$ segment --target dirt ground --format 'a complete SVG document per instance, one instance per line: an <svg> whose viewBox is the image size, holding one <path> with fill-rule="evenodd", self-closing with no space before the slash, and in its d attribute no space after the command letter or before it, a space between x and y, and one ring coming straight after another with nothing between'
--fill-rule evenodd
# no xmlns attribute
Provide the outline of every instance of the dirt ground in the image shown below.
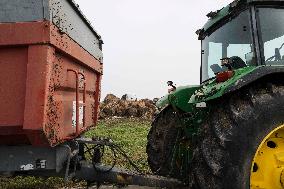
<svg viewBox="0 0 284 189"><path fill-rule="evenodd" d="M135 186L131 186L120 188L113 186L103 186L99 188L102 189L157 189L159 188L147 187L143 187ZM96 187L92 188L90 189L96 189Z"/></svg>

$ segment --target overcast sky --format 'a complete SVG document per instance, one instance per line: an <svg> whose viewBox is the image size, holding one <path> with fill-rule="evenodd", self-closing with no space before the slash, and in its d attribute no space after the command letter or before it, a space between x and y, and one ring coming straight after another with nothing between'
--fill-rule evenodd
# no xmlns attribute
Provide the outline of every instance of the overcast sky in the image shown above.
<svg viewBox="0 0 284 189"><path fill-rule="evenodd" d="M81 9L102 37L105 43L103 47L104 57L104 74L102 84L102 97L109 93L112 93L118 96L125 94L134 94L139 98L149 98L160 97L167 93L167 88L166 81L171 80L179 86L193 84L199 84L200 50L200 41L197 40L196 30L202 27L207 20L206 14L221 8L233 0L200 0L196 1L190 0L76 0Z"/></svg>

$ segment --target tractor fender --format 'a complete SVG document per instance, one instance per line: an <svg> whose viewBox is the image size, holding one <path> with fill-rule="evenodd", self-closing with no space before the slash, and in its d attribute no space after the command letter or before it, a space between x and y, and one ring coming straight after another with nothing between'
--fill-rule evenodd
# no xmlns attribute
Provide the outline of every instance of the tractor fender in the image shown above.
<svg viewBox="0 0 284 189"><path fill-rule="evenodd" d="M189 101L189 103L196 104L196 103L207 102L221 97L227 94L231 93L240 89L259 80L264 79L272 79L276 77L275 81L281 82L282 79L284 75L284 66L259 66L255 67L246 67L241 69L235 70L235 75L230 79L224 82L217 83L215 80L211 80L210 82L206 83L195 92L191 97ZM278 76L283 76L281 77Z"/></svg>
<svg viewBox="0 0 284 189"><path fill-rule="evenodd" d="M234 76L226 81L224 82L218 82L213 78L206 82L202 83L201 87L197 90L195 92L190 98L188 102L192 104L203 103L222 97L226 92L229 87L234 86L240 85L238 84L241 83L243 77L251 73L257 69L259 67L252 66L248 66L250 67L239 68L241 69L234 70Z"/></svg>
<svg viewBox="0 0 284 189"><path fill-rule="evenodd" d="M224 92L224 94L230 93L238 90L248 85L261 79L275 79L275 81L284 83L284 66L262 66L260 67L259 67L253 71L245 75L240 79L237 81L232 85L226 88L226 89Z"/></svg>
<svg viewBox="0 0 284 189"><path fill-rule="evenodd" d="M210 101L221 97L227 94L231 93L240 89L261 79L265 79L266 78L272 80L272 79L276 80L281 83L282 79L284 84L284 66L260 66L256 67L248 67L241 69L235 70L235 76L227 81L220 83L216 83L215 78L210 81L201 85L191 86L187 86L179 87L173 92L161 98L156 104L158 108L162 108L170 105L175 108L177 108L186 112L190 112L194 111L197 105L201 103L206 103Z"/></svg>

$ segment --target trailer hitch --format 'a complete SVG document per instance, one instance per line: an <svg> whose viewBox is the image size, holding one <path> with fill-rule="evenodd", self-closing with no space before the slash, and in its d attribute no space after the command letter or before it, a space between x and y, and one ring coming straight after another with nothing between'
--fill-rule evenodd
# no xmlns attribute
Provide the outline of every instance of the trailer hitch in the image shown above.
<svg viewBox="0 0 284 189"><path fill-rule="evenodd" d="M185 188L184 184L181 182L175 179L169 178L150 175L147 175L137 174L129 171L116 168L112 168L111 171L105 171L110 169L110 167L108 166L101 166L96 168L98 169L94 169L92 165L86 161L82 161L80 164L81 169L76 173L76 178L79 179L86 180L89 182L105 183L109 183L121 185L136 185L141 186L156 187L174 189L180 189Z"/></svg>
<svg viewBox="0 0 284 189"><path fill-rule="evenodd" d="M92 160L97 159L91 163L85 160L80 161L79 164L80 169L76 170L76 178L81 180L85 180L90 183L108 183L122 185L133 185L155 187L175 189L179 189L184 188L184 183L178 180L171 178L163 177L152 175L146 175L142 173L139 169L131 160L123 150L110 139L104 138L105 139L97 138L90 139L86 138L79 138L75 140L80 144L87 145L94 145L95 147L106 146L110 147L115 154L119 154L129 161L130 165L135 169L135 171L131 171L115 168L115 162L110 166L106 166L97 161L101 158L93 157Z"/></svg>
<svg viewBox="0 0 284 189"><path fill-rule="evenodd" d="M143 174L122 149L110 139L95 138L91 139L85 138L77 138L63 145L58 147L61 153L58 160L62 160L59 166L63 166L58 170L54 168L46 169L40 169L20 171L15 171L16 175L30 176L43 177L60 177L67 181L72 179L83 180L89 184L105 184L128 185L133 185L154 187L161 188L178 189L187 188L184 182L171 178L166 177L162 177L154 175L149 175ZM94 154L96 158L92 157L91 161L84 158L80 152L80 146L84 146L87 145L92 149L96 149L96 147L105 146L111 147L116 153L121 155L128 160L133 167L134 171L119 169L115 167L115 163L110 166L104 165L100 162L100 154ZM37 159L38 156L42 157L42 154L37 154L35 150L35 153L32 153L32 159ZM45 154L48 154L54 151L49 151L45 148L39 148L39 150L47 150ZM13 151L16 153L20 147ZM55 153L51 153L51 156L54 157Z"/></svg>

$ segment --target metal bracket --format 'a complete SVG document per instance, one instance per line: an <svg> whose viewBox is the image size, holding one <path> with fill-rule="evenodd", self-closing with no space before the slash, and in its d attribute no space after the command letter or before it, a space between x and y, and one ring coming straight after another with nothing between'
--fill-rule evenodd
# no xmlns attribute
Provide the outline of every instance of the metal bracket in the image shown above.
<svg viewBox="0 0 284 189"><path fill-rule="evenodd" d="M83 120L83 127L87 126L86 125L86 116L85 118L86 110L86 78L84 74L75 70L71 69L67 69L67 72L73 72L75 74L76 80L76 130L75 137L78 137L80 134L80 129L79 124L80 126L79 119L79 108L80 104L79 99L79 92L80 94L79 87L79 75L81 75L83 79L84 82L83 87ZM69 139L73 139L71 138L66 138Z"/></svg>

